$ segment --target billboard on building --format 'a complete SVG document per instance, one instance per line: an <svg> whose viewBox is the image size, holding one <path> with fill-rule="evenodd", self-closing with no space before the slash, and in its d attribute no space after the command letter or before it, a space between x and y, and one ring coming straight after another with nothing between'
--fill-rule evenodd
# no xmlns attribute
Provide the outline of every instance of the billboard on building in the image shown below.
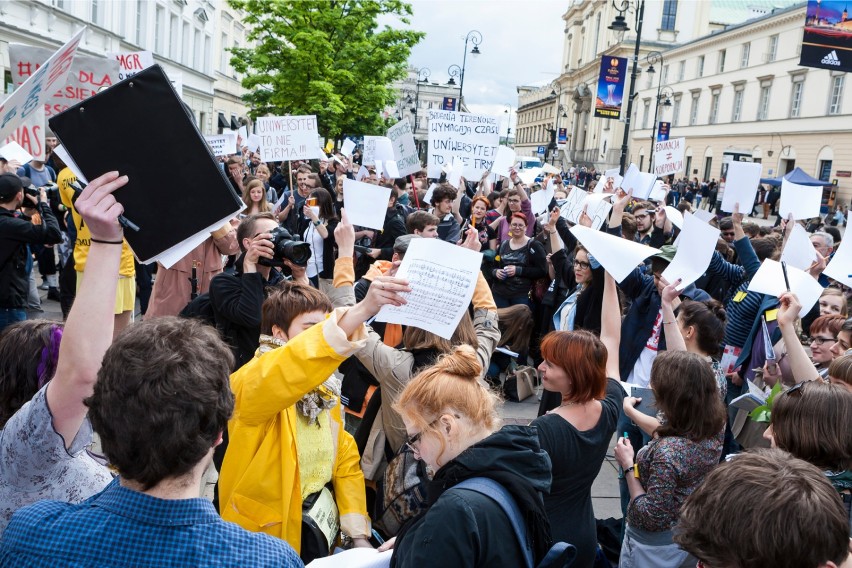
<svg viewBox="0 0 852 568"><path fill-rule="evenodd" d="M621 109L626 79L627 59L618 57L604 56L601 60L600 70L595 105L595 117L611 119L619 119L621 115Z"/></svg>
<svg viewBox="0 0 852 568"><path fill-rule="evenodd" d="M846 0L809 0L806 12L806 16L801 49L800 65L846 72L852 71L852 20L849 13Z"/></svg>

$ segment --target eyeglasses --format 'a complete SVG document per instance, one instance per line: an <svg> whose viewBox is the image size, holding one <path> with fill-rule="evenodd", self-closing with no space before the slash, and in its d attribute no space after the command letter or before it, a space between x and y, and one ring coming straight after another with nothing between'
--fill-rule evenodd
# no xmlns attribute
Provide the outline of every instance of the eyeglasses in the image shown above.
<svg viewBox="0 0 852 568"><path fill-rule="evenodd" d="M650 214L646 213L642 213L644 214L640 214L633 216L638 220L642 220L646 219L650 217Z"/></svg>
<svg viewBox="0 0 852 568"><path fill-rule="evenodd" d="M834 338L816 337L811 338L810 344L818 346L822 345L826 343L833 343L837 340Z"/></svg>
<svg viewBox="0 0 852 568"><path fill-rule="evenodd" d="M418 444L421 439L424 432L430 429L440 420L441 415L434 420L425 428L419 432L407 438L405 444L412 452L418 451L415 445Z"/></svg>
<svg viewBox="0 0 852 568"><path fill-rule="evenodd" d="M521 203L521 200L519 199L510 199L509 198L508 203L517 203L515 204Z"/></svg>
<svg viewBox="0 0 852 568"><path fill-rule="evenodd" d="M591 267L590 263L576 260L574 260L573 263L573 267L575 268L588 269Z"/></svg>
<svg viewBox="0 0 852 568"><path fill-rule="evenodd" d="M525 225L521 224L512 224L511 223L510 228L515 229L525 229L526 227Z"/></svg>

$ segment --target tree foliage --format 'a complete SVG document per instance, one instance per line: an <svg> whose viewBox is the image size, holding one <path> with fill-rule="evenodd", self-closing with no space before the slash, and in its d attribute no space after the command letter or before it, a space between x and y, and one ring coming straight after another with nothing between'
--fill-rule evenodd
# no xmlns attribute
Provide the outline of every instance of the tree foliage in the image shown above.
<svg viewBox="0 0 852 568"><path fill-rule="evenodd" d="M385 107L392 104L396 95L390 83L405 76L408 57L412 47L425 36L422 32L384 27L379 29L378 18L383 15L396 17L407 25L412 6L401 0L228 0L232 8L243 11L243 22L249 27L248 38L254 47L233 48L232 66L243 75L242 84L249 92L244 98L251 107L252 116L313 114L317 116L320 134L337 140L342 134L372 134L384 131L385 123L380 114Z"/></svg>

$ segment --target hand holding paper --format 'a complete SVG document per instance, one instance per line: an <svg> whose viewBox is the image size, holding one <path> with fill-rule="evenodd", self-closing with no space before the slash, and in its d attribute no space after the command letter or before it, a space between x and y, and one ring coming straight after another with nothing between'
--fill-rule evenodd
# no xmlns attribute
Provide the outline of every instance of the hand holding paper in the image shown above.
<svg viewBox="0 0 852 568"><path fill-rule="evenodd" d="M710 262L720 233L718 229L700 220L688 212L683 218L683 229L681 233L680 244L674 258L662 275L668 282L681 281L677 288L681 290L702 276Z"/></svg>
<svg viewBox="0 0 852 568"><path fill-rule="evenodd" d="M728 166L728 174L725 183L725 188L722 203L722 211L728 212L733 210L735 204L739 203L744 211L754 203L758 188L762 167L760 163L742 162L730 162Z"/></svg>
<svg viewBox="0 0 852 568"><path fill-rule="evenodd" d="M750 282L748 290L773 296L779 296L787 291L783 272L780 262L766 258ZM787 274L790 284L791 291L795 293L803 306L799 313L799 317L804 317L818 300L823 290L822 286L810 275L803 271L787 265Z"/></svg>
<svg viewBox="0 0 852 568"><path fill-rule="evenodd" d="M578 225L570 230L589 252L612 276L616 282L620 282L643 261L660 250L642 244L626 240L622 238L589 228Z"/></svg>
<svg viewBox="0 0 852 568"><path fill-rule="evenodd" d="M345 204L349 219L352 224L382 231L387 211L391 188L351 180L347 178L344 182L344 188Z"/></svg>
<svg viewBox="0 0 852 568"><path fill-rule="evenodd" d="M780 198L779 215L785 218L792 213L794 219L808 219L820 216L820 208L823 190L821 186L807 186L796 184L782 178L782 186Z"/></svg>

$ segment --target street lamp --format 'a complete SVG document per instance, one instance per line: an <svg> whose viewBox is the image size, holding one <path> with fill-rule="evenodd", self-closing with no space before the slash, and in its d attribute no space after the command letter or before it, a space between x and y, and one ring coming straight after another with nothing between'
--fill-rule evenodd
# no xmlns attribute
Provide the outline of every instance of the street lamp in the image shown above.
<svg viewBox="0 0 852 568"><path fill-rule="evenodd" d="M626 112L624 132L620 160L620 175L624 175L627 159L629 134L636 79L638 72L638 62L645 3L644 0L637 0L636 15L636 34L631 75L631 81ZM615 0L612 0L612 7L619 12L608 29L622 33L628 31L629 27L626 22L625 13L632 8L630 0L621 0L617 5Z"/></svg>
<svg viewBox="0 0 852 568"><path fill-rule="evenodd" d="M508 114L507 126L506 143L507 147L509 144L509 139L511 131L512 106L509 104L507 104L508 109L504 110L504 114Z"/></svg>
<svg viewBox="0 0 852 568"><path fill-rule="evenodd" d="M655 112L652 127L650 156L648 173L652 172L653 163L654 147L657 125L659 106L671 106L670 98L673 94L668 86L664 87L668 92L663 102L662 88L663 90L662 79L662 72L659 79L655 105ZM664 58L662 53L658 51L651 51L646 56L646 60L649 65L647 72L652 75L656 72L654 68L654 64L658 64L662 70L664 64Z"/></svg>
<svg viewBox="0 0 852 568"><path fill-rule="evenodd" d="M483 39L482 33L476 30L471 30L465 37L465 43L463 55L463 62L461 68L457 65L451 65L448 71L450 78L447 85L456 85L454 78L460 77L459 85L460 89L459 96L459 108L461 108L461 102L463 99L463 91L466 62L466 57L468 53L468 44L472 42L473 46L470 53L475 57L481 54L479 47Z"/></svg>

